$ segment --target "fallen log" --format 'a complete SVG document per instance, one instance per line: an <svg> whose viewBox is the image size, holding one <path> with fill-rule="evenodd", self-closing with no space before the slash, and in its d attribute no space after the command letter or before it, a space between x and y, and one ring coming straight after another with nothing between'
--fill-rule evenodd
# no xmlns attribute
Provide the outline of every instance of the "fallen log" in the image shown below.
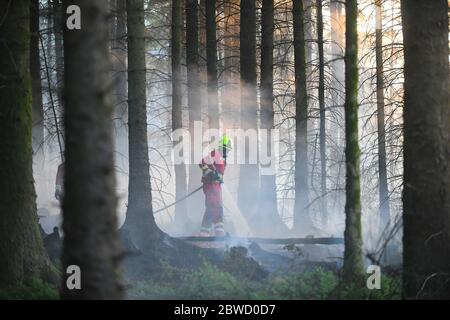
<svg viewBox="0 0 450 320"><path fill-rule="evenodd" d="M345 239L336 237L308 238L255 238L233 237L228 236L226 237L210 237L192 236L187 237L178 237L177 239L189 242L222 242L251 243L253 242L261 244L275 244L282 245L305 244L311 244L332 245L343 244Z"/></svg>

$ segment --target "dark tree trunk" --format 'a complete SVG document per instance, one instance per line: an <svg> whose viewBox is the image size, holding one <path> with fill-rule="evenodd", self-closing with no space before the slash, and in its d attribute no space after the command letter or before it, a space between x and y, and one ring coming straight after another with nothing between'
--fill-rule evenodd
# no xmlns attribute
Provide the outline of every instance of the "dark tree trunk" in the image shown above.
<svg viewBox="0 0 450 320"><path fill-rule="evenodd" d="M151 247L155 244L155 238L159 231L153 215L148 148L147 133L146 88L145 33L144 14L144 0L127 0L128 57L128 112L129 144L129 180L127 213L124 228L136 245L143 249Z"/></svg>
<svg viewBox="0 0 450 320"><path fill-rule="evenodd" d="M199 10L199 52L200 60L199 58L200 82L200 93L201 106L203 117L202 119L205 123L209 119L205 119L204 115L208 116L209 111L208 108L208 90L207 83L208 85L207 64L207 44L206 11L206 0L201 0L198 2Z"/></svg>
<svg viewBox="0 0 450 320"><path fill-rule="evenodd" d="M255 0L241 0L240 5L240 62L241 84L241 128L244 130L257 130L257 99L256 84L257 80L256 61L256 7ZM259 175L258 164L249 164L250 154L250 149L255 150L253 145L251 149L247 140L245 146L245 164L241 164L240 169L238 192L238 204L250 227L256 233L254 223L256 219L255 215L257 210L257 196L259 189Z"/></svg>
<svg viewBox="0 0 450 320"><path fill-rule="evenodd" d="M222 91L221 102L221 118L224 128L236 128L239 124L239 114L240 110L239 95L236 94L239 92L239 77L237 71L239 67L239 0L224 1L224 14L225 18L224 25L224 59L223 82L224 87Z"/></svg>
<svg viewBox="0 0 450 320"><path fill-rule="evenodd" d="M357 0L346 0L346 42L345 65L345 127L346 147L345 151L346 159L346 203L345 208L346 220L344 236L345 240L345 248L343 270L343 278L345 283L355 283L360 280L363 273L361 221L360 176L360 154L358 128L358 46L357 19L358 11L357 4Z"/></svg>
<svg viewBox="0 0 450 320"><path fill-rule="evenodd" d="M206 0L205 4L206 20L206 38L207 46L206 50L207 56L207 70L208 92L208 106L209 128L218 130L220 125L219 117L218 94L217 58L217 49L216 26L216 0Z"/></svg>
<svg viewBox="0 0 450 320"><path fill-rule="evenodd" d="M110 76L108 19L109 11L107 0L95 1L81 0L77 3L84 14L82 29L78 31L64 30L65 80L64 90L65 104L64 119L66 139L65 187L63 203L64 248L62 261L64 270L71 265L79 265L81 272L81 290L69 290L66 285L67 273L62 284L62 298L67 299L120 299L123 294L119 265L121 254L117 229L116 204L111 114L112 109ZM72 3L67 0L63 3L65 8Z"/></svg>
<svg viewBox="0 0 450 320"><path fill-rule="evenodd" d="M199 8L197 0L186 0L186 57L187 69L188 101L189 131L193 140L194 136L194 123L201 124L201 104L200 93L199 54ZM188 192L191 192L199 186L201 182L201 172L196 162L200 162L200 159L194 158L194 146L197 141L192 140L190 159L195 163L189 165L189 175ZM188 199L188 212L201 211L198 204L202 201L201 194L197 193Z"/></svg>
<svg viewBox="0 0 450 320"><path fill-rule="evenodd" d="M326 136L325 91L325 70L324 51L323 28L322 0L317 0L316 4L317 16L317 29L318 45L319 67L319 72L318 95L319 101L320 123L320 133L319 131L320 146L321 179L321 213L323 222L326 223L328 217L326 196L327 192L327 174L326 151Z"/></svg>
<svg viewBox="0 0 450 320"><path fill-rule="evenodd" d="M183 125L182 118L182 87L183 83L182 74L182 30L183 26L182 3L180 0L172 0L172 27L171 52L172 74L172 131L182 129ZM184 163L174 165L175 171L175 193L176 199L184 197L187 192L187 186L186 167ZM175 223L182 225L187 222L187 206L183 203L178 203L175 208ZM179 142L173 142L176 144Z"/></svg>
<svg viewBox="0 0 450 320"><path fill-rule="evenodd" d="M273 102L274 98L273 91L273 67L274 62L273 58L274 42L274 0L263 0L262 5L262 11L261 66L260 100L261 108L260 114L261 120L261 128L267 131L267 140L265 148L268 155L273 155L271 130L274 128L274 115ZM277 201L276 178L275 172L261 175L261 187L259 203L259 217L258 221L265 230L270 230L275 233L286 234L287 230L285 225L278 214ZM269 170L270 165L276 165L271 163L266 169Z"/></svg>
<svg viewBox="0 0 450 320"><path fill-rule="evenodd" d="M0 190L1 194L0 203L0 256L3 260L0 264L0 288L15 285L22 281L35 277L41 278L48 281L57 281L51 265L44 248L39 231L36 209L36 195L33 181L32 164L32 121L30 60L30 2L22 0L0 2L0 13L9 12L3 18L0 24L0 68L0 100L2 104L0 114Z"/></svg>
<svg viewBox="0 0 450 320"><path fill-rule="evenodd" d="M42 92L41 75L40 54L39 47L40 49L39 20L39 0L32 0L30 7L30 31L31 35L30 46L30 69L32 84L32 113L33 127L32 131L33 143L33 150L35 154L43 154L44 133L43 116L43 105Z"/></svg>
<svg viewBox="0 0 450 320"><path fill-rule="evenodd" d="M312 225L310 220L308 207L309 203L308 170L308 153L307 134L308 104L306 74L307 76L306 65L305 23L304 20L304 8L302 0L293 0L294 38L295 80L296 104L296 137L295 148L296 152L295 161L295 193L294 216L294 227L295 231L303 234L309 232Z"/></svg>
<svg viewBox="0 0 450 320"><path fill-rule="evenodd" d="M404 208L403 221L404 225L403 282L405 298L438 299L450 299L450 284L449 280L450 268L450 190L449 151L450 141L449 84L448 5L446 0L421 1L403 0L401 4L402 8L405 66L404 151L404 183L403 204Z"/></svg>
<svg viewBox="0 0 450 320"><path fill-rule="evenodd" d="M313 0L302 0L303 4L303 24L305 44L305 52L306 68L307 90L309 90L313 87L311 85L312 81L311 76L312 78L313 54L313 37L314 33L313 12Z"/></svg>
<svg viewBox="0 0 450 320"><path fill-rule="evenodd" d="M387 178L386 142L385 137L386 133L385 128L384 80L383 69L382 19L382 11L381 0L376 0L376 82L377 106L377 118L378 152L379 184L379 200L380 226L382 230L388 223L390 218L388 183Z"/></svg>

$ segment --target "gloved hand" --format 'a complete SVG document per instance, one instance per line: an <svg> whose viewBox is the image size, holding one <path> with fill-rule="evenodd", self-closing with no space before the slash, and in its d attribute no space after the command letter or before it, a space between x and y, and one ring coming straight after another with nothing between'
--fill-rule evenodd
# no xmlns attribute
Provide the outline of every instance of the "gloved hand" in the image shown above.
<svg viewBox="0 0 450 320"><path fill-rule="evenodd" d="M211 175L211 180L214 181L218 182L219 183L223 183L223 181L221 175L216 171L214 171Z"/></svg>
<svg viewBox="0 0 450 320"><path fill-rule="evenodd" d="M209 169L204 170L203 173L203 177L209 178L213 175L211 174L214 174L214 171L208 168Z"/></svg>
<svg viewBox="0 0 450 320"><path fill-rule="evenodd" d="M217 181L220 183L222 183L223 182L220 176L217 171L209 169L208 169L203 172L203 179L206 181Z"/></svg>

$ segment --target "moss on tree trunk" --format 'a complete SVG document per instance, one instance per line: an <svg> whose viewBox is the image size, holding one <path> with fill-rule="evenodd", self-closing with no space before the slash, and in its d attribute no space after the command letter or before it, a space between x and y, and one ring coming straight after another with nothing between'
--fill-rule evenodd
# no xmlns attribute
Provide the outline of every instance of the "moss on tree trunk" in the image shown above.
<svg viewBox="0 0 450 320"><path fill-rule="evenodd" d="M344 238L345 238L345 247L343 271L343 279L346 284L358 281L363 273L362 239L361 228L361 217L360 154L358 128L358 47L357 21L358 9L356 0L348 0L346 3L346 30L345 79L345 129L346 147L345 151L346 161L346 201L345 210L346 218Z"/></svg>
<svg viewBox="0 0 450 320"><path fill-rule="evenodd" d="M8 286L31 277L39 277L45 280L57 282L56 275L44 249L38 226L38 219L36 211L36 197L32 169L32 117L31 94L31 80L29 67L30 51L30 31L29 27L30 3L24 0L0 2L0 13L8 12L3 17L0 27L0 89L1 106L0 111L0 216L0 256L2 260L0 264L0 287Z"/></svg>

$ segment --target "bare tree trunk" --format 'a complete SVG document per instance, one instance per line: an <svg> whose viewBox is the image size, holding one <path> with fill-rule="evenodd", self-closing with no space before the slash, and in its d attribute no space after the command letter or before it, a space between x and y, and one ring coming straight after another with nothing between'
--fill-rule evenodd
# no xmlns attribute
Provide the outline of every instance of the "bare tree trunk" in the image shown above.
<svg viewBox="0 0 450 320"><path fill-rule="evenodd" d="M129 157L129 173L128 206L124 228L138 247L142 249L152 248L155 243L155 238L160 231L157 226L153 215L148 148L147 131L146 88L145 30L144 17L144 0L127 0L128 57L128 99Z"/></svg>
<svg viewBox="0 0 450 320"><path fill-rule="evenodd" d="M182 129L183 125L182 112L182 87L183 83L182 74L182 30L183 26L182 7L182 2L178 0L172 0L172 28L171 51L172 73L172 131ZM176 199L184 197L187 193L187 186L186 167L184 163L180 164L175 164L175 193ZM183 203L178 203L175 208L175 223L182 225L187 222L187 206ZM174 145L178 143L174 141Z"/></svg>
<svg viewBox="0 0 450 320"><path fill-rule="evenodd" d="M390 220L389 195L387 177L386 143L385 137L386 133L385 128L384 79L383 68L382 19L382 9L381 0L375 0L376 12L376 82L377 104L377 122L378 128L377 132L378 138L378 157L379 179L379 199L380 227L384 228Z"/></svg>
<svg viewBox="0 0 450 320"><path fill-rule="evenodd" d="M109 78L111 67L109 60L109 39L107 19L109 13L108 0L95 1L81 0L77 2L83 12L92 13L84 16L82 29L78 31L64 30L64 55L66 60L65 83L64 87L65 107L64 117L66 140L65 189L63 204L64 249L62 262L65 270L68 266L75 265L79 266L81 271L81 290L69 290L66 285L67 273L62 284L62 297L66 299L120 299L123 294L119 265L121 254L117 229L116 204L111 113L111 86ZM72 3L67 0L63 3L65 8Z"/></svg>
<svg viewBox="0 0 450 320"><path fill-rule="evenodd" d="M309 215L308 204L309 206L308 167L308 150L307 137L308 105L306 74L307 76L306 59L305 26L304 17L304 8L302 0L293 0L294 36L295 81L296 103L296 137L295 148L296 152L295 161L295 193L294 216L294 227L295 231L303 234L309 232L312 225Z"/></svg>
<svg viewBox="0 0 450 320"><path fill-rule="evenodd" d="M320 144L320 153L321 175L321 198L320 202L321 206L321 217L325 225L328 217L327 208L327 174L326 151L326 128L325 84L325 70L324 51L323 28L322 0L317 0L316 4L317 16L317 28L318 44L319 66L319 74L318 93L320 117L320 130L319 134Z"/></svg>
<svg viewBox="0 0 450 320"><path fill-rule="evenodd" d="M224 27L224 69L223 76L224 88L222 91L222 104L221 117L224 128L237 128L239 124L240 100L239 102L239 78L237 75L237 71L239 67L239 0L224 1L224 14L225 18Z"/></svg>
<svg viewBox="0 0 450 320"><path fill-rule="evenodd" d="M32 0L30 7L30 31L31 35L30 46L30 68L32 83L32 113L33 127L32 131L33 143L33 150L35 154L43 155L44 132L43 117L43 105L42 92L41 75L40 54L39 45L40 47L39 28L39 0Z"/></svg>
<svg viewBox="0 0 450 320"><path fill-rule="evenodd" d="M361 223L360 166L360 155L358 125L358 46L357 19L358 11L357 0L346 0L346 43L345 66L345 126L346 148L345 152L346 156L346 203L345 207L346 219L344 236L345 240L345 246L343 270L343 279L345 283L359 283L363 272Z"/></svg>
<svg viewBox="0 0 450 320"><path fill-rule="evenodd" d="M200 162L200 159L194 159L194 149L196 141L194 141L194 127L195 123L200 124L202 119L201 116L200 82L199 65L199 6L197 0L186 0L186 56L187 70L188 102L189 130L192 141L190 154L193 164L189 165L189 174L188 193L194 190L201 184L201 172L196 162ZM200 207L201 199L198 192L188 199L188 212L200 212L204 211Z"/></svg>
<svg viewBox="0 0 450 320"><path fill-rule="evenodd" d="M450 299L450 284L449 280L450 268L450 173L449 169L450 123L449 92L448 2L444 0L423 1L403 0L401 3L403 26L405 65L404 152L404 187L403 200L404 212L403 216L404 230L403 243L404 247L403 260L403 285L405 298L436 299Z"/></svg>
<svg viewBox="0 0 450 320"><path fill-rule="evenodd" d="M274 40L274 0L263 0L262 5L262 22L261 65L260 101L261 107L260 118L261 116L261 129L267 130L267 140L265 148L267 151L268 155L273 155L272 144L272 130L274 126L274 115L273 102L274 98L273 91L273 72L274 64L273 60ZM276 177L275 173L268 173L261 176L261 189L259 197L259 217L258 221L263 230L270 231L274 233L286 234L287 229L280 217L278 213L276 182ZM266 169L269 170L270 166L276 164L269 164Z"/></svg>
<svg viewBox="0 0 450 320"><path fill-rule="evenodd" d="M0 266L0 288L16 285L25 280L36 277L49 281L58 281L45 251L39 231L36 209L36 196L33 182L32 161L32 137L31 133L32 121L30 61L30 2L22 0L0 2L0 12L9 12L3 16L0 26L0 69L0 100L2 105L0 115L0 193L0 255L2 259Z"/></svg>
<svg viewBox="0 0 450 320"><path fill-rule="evenodd" d="M205 0L206 24L206 38L207 46L206 50L207 56L207 70L208 92L208 105L209 127L211 129L220 129L220 127L218 97L218 86L217 63L217 49L216 26L216 0Z"/></svg>
<svg viewBox="0 0 450 320"><path fill-rule="evenodd" d="M312 80L312 69L313 63L312 59L313 47L313 43L314 27L312 15L313 9L313 0L302 0L303 4L303 18L304 24L303 22L305 45L306 68L307 72L306 74L307 82L307 90L309 90L313 87L311 86Z"/></svg>
<svg viewBox="0 0 450 320"><path fill-rule="evenodd" d="M241 0L240 7L241 10L240 15L240 61L241 83L241 128L244 130L252 129L257 131L257 94L256 89L257 75L256 66L256 7L255 0ZM257 195L259 191L259 173L258 164L249 164L250 154L249 141L245 142L245 164L241 164L240 169L238 192L238 205L253 231L257 233L254 225L257 208Z"/></svg>
<svg viewBox="0 0 450 320"><path fill-rule="evenodd" d="M200 95L202 115L202 120L209 125L209 120L207 119L209 110L208 109L208 89L207 84L208 80L207 71L207 41L206 14L206 0L201 0L198 2L199 12L199 52L200 60L199 58L200 82Z"/></svg>

